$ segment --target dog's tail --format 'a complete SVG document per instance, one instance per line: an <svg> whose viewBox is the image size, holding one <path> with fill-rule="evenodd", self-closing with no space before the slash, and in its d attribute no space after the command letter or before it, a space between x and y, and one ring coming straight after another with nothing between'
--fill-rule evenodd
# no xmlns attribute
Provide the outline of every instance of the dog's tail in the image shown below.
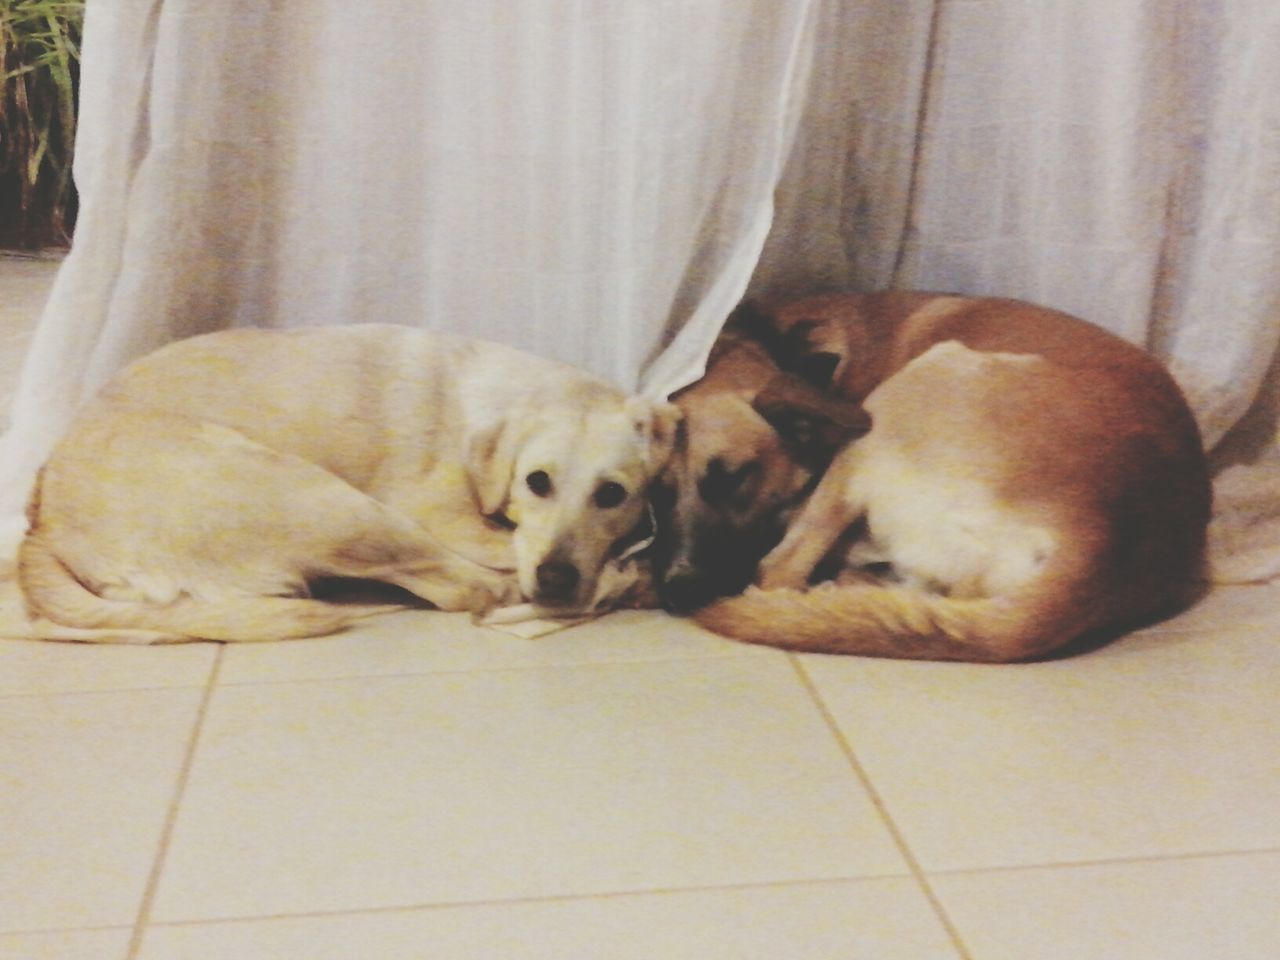
<svg viewBox="0 0 1280 960"><path fill-rule="evenodd" d="M966 599L949 598L909 586L861 584L847 585L823 584L806 591L749 589L745 594L716 602L694 616L707 629L744 641L798 651L895 658L979 662L1015 662L1043 656L1075 637L1088 625L1081 622L1068 623L1028 595Z"/></svg>
<svg viewBox="0 0 1280 960"><path fill-rule="evenodd" d="M343 630L359 617L399 609L396 605L339 605L303 598L243 596L219 602L184 596L166 604L114 600L99 596L83 585L61 561L37 533L24 539L18 556L18 578L27 609L29 636L39 639L110 643L170 643L197 640L234 641L265 641L327 635Z"/></svg>

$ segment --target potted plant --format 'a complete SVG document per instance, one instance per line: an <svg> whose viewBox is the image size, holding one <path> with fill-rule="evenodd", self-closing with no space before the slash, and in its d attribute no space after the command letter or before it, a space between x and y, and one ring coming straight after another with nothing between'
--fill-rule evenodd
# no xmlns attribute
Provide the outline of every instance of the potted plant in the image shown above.
<svg viewBox="0 0 1280 960"><path fill-rule="evenodd" d="M0 0L0 246L31 248L68 244L78 206L72 177L79 67L79 52L85 0Z"/></svg>

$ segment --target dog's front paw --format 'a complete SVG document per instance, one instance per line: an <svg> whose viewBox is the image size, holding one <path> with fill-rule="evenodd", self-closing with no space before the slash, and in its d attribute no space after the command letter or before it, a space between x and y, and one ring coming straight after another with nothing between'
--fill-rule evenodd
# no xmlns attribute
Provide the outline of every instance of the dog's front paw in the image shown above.
<svg viewBox="0 0 1280 960"><path fill-rule="evenodd" d="M465 588L467 592L464 605L458 608L479 614L483 614L495 609L519 603L523 600L517 579L513 574L487 570L486 575L467 584Z"/></svg>
<svg viewBox="0 0 1280 960"><path fill-rule="evenodd" d="M465 578L433 581L426 589L417 591L441 610L455 612L486 613L494 608L506 606L520 601L520 592L514 576L481 568L478 576L474 571Z"/></svg>
<svg viewBox="0 0 1280 960"><path fill-rule="evenodd" d="M808 579L806 571L797 573L791 566L784 562L770 562L770 558L766 557L761 563L757 573L755 583L759 588L767 590L788 589L803 589L807 584Z"/></svg>

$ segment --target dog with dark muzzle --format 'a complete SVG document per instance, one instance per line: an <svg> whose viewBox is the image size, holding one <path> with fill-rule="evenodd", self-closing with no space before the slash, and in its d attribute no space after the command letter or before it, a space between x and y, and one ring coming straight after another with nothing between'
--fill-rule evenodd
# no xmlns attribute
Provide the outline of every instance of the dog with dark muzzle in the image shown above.
<svg viewBox="0 0 1280 960"><path fill-rule="evenodd" d="M755 578L757 562L783 537L789 515L805 498L836 451L869 428L870 421L859 405L825 395L797 374L781 371L760 339L764 330L756 313L741 308L730 320L714 348L704 377L671 398L683 414L675 450L654 501L659 515L654 561L661 604L671 612L690 613L719 597L740 592Z"/></svg>
<svg viewBox="0 0 1280 960"><path fill-rule="evenodd" d="M818 483L802 458L780 471L776 453L788 450L785 427L773 441L745 408L769 419L770 372L729 354L681 400L690 440L676 466L689 472L675 510L675 527L683 538L668 574L679 585L686 553L694 570L730 560L735 576L695 595L679 586L676 591L698 607L710 592L731 593L751 578L759 587L699 609L698 623L737 639L812 652L1001 663L1040 659L1104 640L1179 610L1199 591L1212 487L1195 419L1170 372L1144 350L1077 317L1014 300L893 291L876 294L826 296L791 303L752 319L760 353L869 415L872 426L856 442L844 444ZM759 539L726 537L711 525L726 519ZM769 549L780 525L786 536Z"/></svg>

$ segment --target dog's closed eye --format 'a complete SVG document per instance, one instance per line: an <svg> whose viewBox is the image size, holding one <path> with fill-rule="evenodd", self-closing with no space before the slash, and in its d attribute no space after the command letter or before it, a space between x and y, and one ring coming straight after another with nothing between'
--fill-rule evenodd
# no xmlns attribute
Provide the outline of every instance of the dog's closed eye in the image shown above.
<svg viewBox="0 0 1280 960"><path fill-rule="evenodd" d="M759 464L750 461L731 469L722 458L717 458L711 461L704 476L700 480L698 484L699 495L707 503L714 506L731 505L743 494L748 483L759 471Z"/></svg>

